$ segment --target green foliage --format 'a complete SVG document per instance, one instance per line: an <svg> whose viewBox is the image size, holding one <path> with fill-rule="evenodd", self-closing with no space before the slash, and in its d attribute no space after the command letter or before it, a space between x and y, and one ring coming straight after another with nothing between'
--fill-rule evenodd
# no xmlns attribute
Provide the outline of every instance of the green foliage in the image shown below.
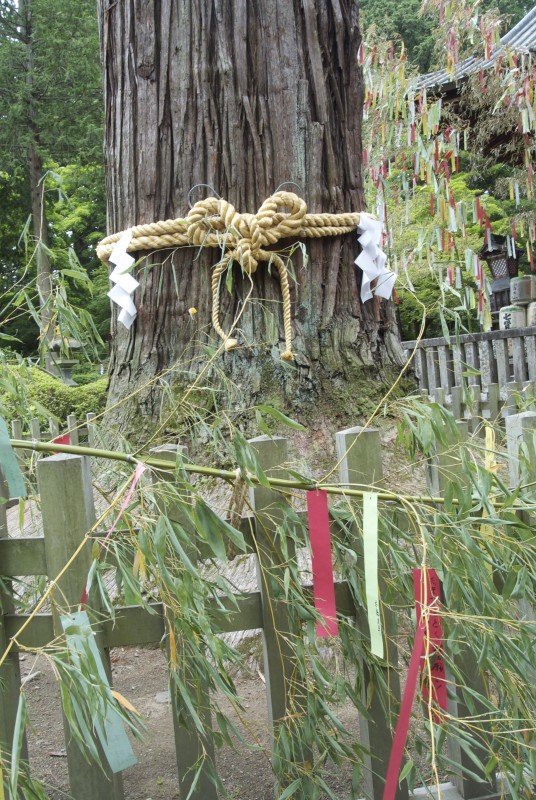
<svg viewBox="0 0 536 800"><path fill-rule="evenodd" d="M107 292L109 283L106 269L97 258L94 247L105 229L105 210L102 169L98 167L81 167L69 165L47 173L43 183L46 213L49 220L49 255L52 267L52 294L49 304L55 319L53 325L61 330L63 336L80 340L84 344L97 340L96 353L93 347L93 357L104 354L104 345L97 339L106 340L109 334L110 308ZM5 258L7 267L2 276L0 303L0 314L5 332L18 340L11 346L24 355L35 354L39 343L39 300L37 296L35 246L21 215L19 190L23 184L16 176L0 175L0 185L14 204L10 225L0 226L0 258ZM70 315L69 306L75 306L75 313Z"/></svg>
<svg viewBox="0 0 536 800"><path fill-rule="evenodd" d="M465 247L478 253L485 245L485 230L473 222L471 208L475 197L479 197L493 225L494 234L511 235L511 219L517 212L518 218L517 245L520 255L519 265L521 273L531 270L526 254L528 226L522 224L523 216L531 211L532 203L525 198L520 200L519 209L510 197L510 182L520 174L515 166L503 163L487 164L481 158L462 152L460 156L461 171L451 177L449 187L457 202L461 202L470 210L465 234L460 229L454 236L455 249L450 253L439 249L436 235L437 219L430 215L430 188L422 183L411 189L405 187L406 178L400 170L393 170L384 184L384 193L387 203L387 212L396 240L396 251L413 255L408 271L413 290L405 283L397 291L399 301L398 312L403 340L416 338L421 326L424 305L426 312L425 337L444 336L443 316L452 333L457 318L467 330L477 329L475 285L466 269ZM448 285L447 266L452 266L454 284L457 267L463 275L463 286Z"/></svg>
<svg viewBox="0 0 536 800"><path fill-rule="evenodd" d="M100 266L93 247L105 230L104 181L102 159L102 95L96 10L92 0L84 0L75 4L70 0L61 0L54 4L54 14L45 0L26 0L20 2L0 1L0 94L3 112L0 118L0 196L5 213L0 228L0 262L5 266L1 278L0 317L7 333L19 339L13 346L26 355L35 353L38 345L43 301L37 294L35 280L39 252L46 252L51 263L53 295L48 304L50 314L63 318L52 323L64 328L72 326L65 313L66 301L95 315L103 338L108 336L109 305L105 292L93 297L89 281L83 279L84 274L91 276ZM30 183L35 194L42 191L47 238L43 241L35 241L31 223ZM32 177L28 165L30 151L45 165L42 174ZM13 306L23 285L26 293L22 307Z"/></svg>
<svg viewBox="0 0 536 800"><path fill-rule="evenodd" d="M19 170L25 173L28 148L37 133L40 154L59 163L100 163L102 158L102 127L103 109L96 10L93 0L55 0L53 14L49 3L44 0L27 0L17 3L10 0L2 0L0 7L0 91L3 111L0 121L0 166L12 173Z"/></svg>
<svg viewBox="0 0 536 800"><path fill-rule="evenodd" d="M82 417L88 413L101 413L105 409L107 389L107 378L101 378L83 386L70 387L38 368L33 367L23 370L24 374L19 374L19 379L24 381L24 393L25 405L21 406L18 397L0 385L0 408L2 415L8 420L22 417L27 420L35 416L45 423L52 417L64 422L70 413Z"/></svg>
<svg viewBox="0 0 536 800"><path fill-rule="evenodd" d="M437 50L437 37L438 21L436 13L421 13L422 0L360 0L361 25L364 30L373 25L383 38L403 41L406 49L408 60L421 74L444 67L444 50ZM518 0L485 0L479 4L480 11L485 12L496 8L503 20L501 30L503 34L512 27L530 10L531 4Z"/></svg>
<svg viewBox="0 0 536 800"><path fill-rule="evenodd" d="M431 15L420 16L419 11L421 4L421 0L360 0L361 25L364 30L373 25L382 35L389 39L400 39L404 42L410 63L416 66L422 74L428 71L434 66L434 49L435 45L434 34L436 22Z"/></svg>

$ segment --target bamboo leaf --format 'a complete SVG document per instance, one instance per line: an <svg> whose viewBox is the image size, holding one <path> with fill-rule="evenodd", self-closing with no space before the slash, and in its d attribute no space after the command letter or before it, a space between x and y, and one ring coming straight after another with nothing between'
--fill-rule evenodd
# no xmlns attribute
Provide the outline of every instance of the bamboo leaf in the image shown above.
<svg viewBox="0 0 536 800"><path fill-rule="evenodd" d="M270 406L261 404L257 406L258 410L272 417L278 421L291 428L291 429L303 431L307 430L305 426L289 417L280 411Z"/></svg>
<svg viewBox="0 0 536 800"><path fill-rule="evenodd" d="M19 770L25 728L27 719L25 694L22 691L19 696L19 700L13 734L10 777L10 789L12 798L16 798L18 794Z"/></svg>
<svg viewBox="0 0 536 800"><path fill-rule="evenodd" d="M244 553L246 549L245 541L241 532L236 529L216 514L210 508L202 499L198 498L195 505L194 516L198 530L202 533L215 554L221 561L227 559L224 537L229 537L234 544Z"/></svg>

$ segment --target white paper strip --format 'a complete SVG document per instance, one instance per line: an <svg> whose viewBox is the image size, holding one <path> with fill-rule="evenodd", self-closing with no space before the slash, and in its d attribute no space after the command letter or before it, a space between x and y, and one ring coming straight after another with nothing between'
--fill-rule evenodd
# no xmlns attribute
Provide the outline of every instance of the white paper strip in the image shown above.
<svg viewBox="0 0 536 800"><path fill-rule="evenodd" d="M129 330L137 315L136 308L132 296L139 283L128 271L136 260L126 252L132 237L132 232L129 228L115 245L110 256L109 261L116 266L110 275L110 280L115 284L107 294L121 309L117 319Z"/></svg>
<svg viewBox="0 0 536 800"><path fill-rule="evenodd" d="M382 230L382 222L363 212L360 215L359 233L358 240L363 250L354 262L363 271L361 291L362 302L366 302L375 294L386 299L390 299L396 278L395 273L385 267L387 258L380 246ZM372 281L377 280L374 291L371 287Z"/></svg>

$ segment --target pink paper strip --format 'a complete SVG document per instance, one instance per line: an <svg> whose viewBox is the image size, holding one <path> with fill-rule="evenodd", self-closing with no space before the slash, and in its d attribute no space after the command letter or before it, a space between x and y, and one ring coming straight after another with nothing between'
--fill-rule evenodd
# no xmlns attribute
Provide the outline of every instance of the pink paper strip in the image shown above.
<svg viewBox="0 0 536 800"><path fill-rule="evenodd" d="M315 607L324 620L317 622L316 631L318 637L334 636L338 635L338 626L336 616L336 607L330 535L327 493L321 490L307 491L307 503L309 530L312 554L313 590Z"/></svg>
<svg viewBox="0 0 536 800"><path fill-rule="evenodd" d="M383 797L383 800L394 800L397 789L398 781L411 715L411 711L416 691L418 677L425 636L425 625L419 624L417 628L401 706L393 740Z"/></svg>
<svg viewBox="0 0 536 800"><path fill-rule="evenodd" d="M116 528L123 514L130 502L138 482L146 467L146 465L142 463L137 463L129 489L122 503L118 514L111 527L102 541L100 551L101 553L105 544L112 535ZM87 584L83 591L80 604L83 609L87 600L89 588Z"/></svg>
<svg viewBox="0 0 536 800"><path fill-rule="evenodd" d="M445 664L443 654L443 640L442 621L440 613L440 603L441 585L439 577L434 569L414 569L414 590L416 603L417 619L423 623L427 629L428 636L424 646L423 655L431 655L436 656L430 669L431 687L427 668L423 679L422 692L424 701L428 703L431 689L432 699L438 707L444 711L447 711L447 689ZM443 721L442 715L434 708L433 717L434 721L439 724ZM428 613L428 623L426 627L425 613ZM424 610L428 608L428 612Z"/></svg>

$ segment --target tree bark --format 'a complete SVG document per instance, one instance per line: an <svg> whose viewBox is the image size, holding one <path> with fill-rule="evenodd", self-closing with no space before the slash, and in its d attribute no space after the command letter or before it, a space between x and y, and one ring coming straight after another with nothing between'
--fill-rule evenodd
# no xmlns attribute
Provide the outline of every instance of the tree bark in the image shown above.
<svg viewBox="0 0 536 800"><path fill-rule="evenodd" d="M362 78L356 62L360 39L356 0L187 0L100 0L99 7L105 76L107 192L109 233L137 224L187 215L189 190L204 183L242 212L254 212L280 185L303 196L310 212L358 211L364 207L361 161ZM299 250L292 257L296 279L292 286L294 366L280 362L283 345L280 283L261 263L253 278L253 297L244 308L239 325L239 349L220 356L212 374L223 374L237 403L273 401L316 407L319 401L358 395L360 383L388 381L391 367L402 358L393 310L360 303L360 273L353 264L358 251L355 234L305 241L308 257L305 265ZM139 317L129 333L112 323L110 407L175 364L184 378L198 374L207 361L206 345L218 343L210 322L210 268L220 257L217 250L187 248L148 255L140 267L142 285L135 297ZM161 389L154 382L110 417L125 428L140 414L155 418L160 409ZM222 288L222 318L224 331L232 324L251 285L235 265L231 294ZM192 203L214 192L199 186L192 194Z"/></svg>

